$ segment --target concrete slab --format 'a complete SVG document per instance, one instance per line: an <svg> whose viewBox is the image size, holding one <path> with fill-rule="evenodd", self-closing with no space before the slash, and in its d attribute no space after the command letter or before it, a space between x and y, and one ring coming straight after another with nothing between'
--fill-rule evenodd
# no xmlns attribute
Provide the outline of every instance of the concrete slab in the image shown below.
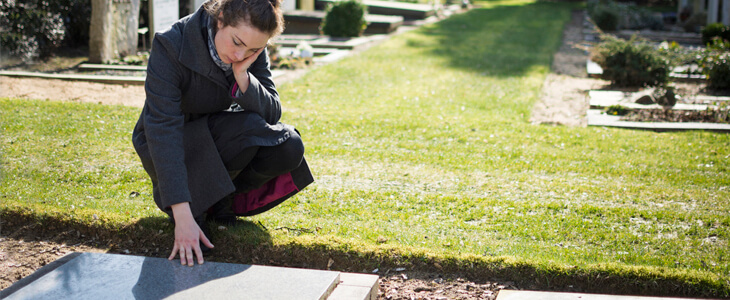
<svg viewBox="0 0 730 300"><path fill-rule="evenodd" d="M589 98L589 104L591 108L602 108L614 105L621 105L633 109L655 109L664 108L661 106L656 104L648 105L639 104L631 102L632 98L632 93L617 91L592 90L588 92ZM729 101L730 97L700 96L689 96L684 99L684 101L707 103L711 103L714 105ZM672 109L677 110L684 110L703 111L707 109L711 106L707 104L695 104L679 103L672 107Z"/></svg>
<svg viewBox="0 0 730 300"><path fill-rule="evenodd" d="M286 24L284 34L319 34L322 21L326 17L326 12L322 11L313 11L296 10L284 12L284 17ZM367 14L365 18L368 24L363 34L386 34L395 31L399 26L403 24L404 20L402 16Z"/></svg>
<svg viewBox="0 0 730 300"><path fill-rule="evenodd" d="M373 300L377 299L378 293L378 282L379 278L377 275L367 274L341 273L340 276L340 283L327 300Z"/></svg>
<svg viewBox="0 0 730 300"><path fill-rule="evenodd" d="M121 76L99 75L62 74L53 74L37 72L11 71L0 71L0 76L27 78L34 78L53 79L75 81L83 81L100 83L111 84L143 85L147 76ZM272 78L276 82L277 77L285 74L285 71L281 70L272 70Z"/></svg>
<svg viewBox="0 0 730 300"><path fill-rule="evenodd" d="M145 81L145 76L120 76L98 75L65 74L52 74L36 72L12 71L0 71L0 76L21 77L31 77L49 79L71 80L118 84L143 85Z"/></svg>
<svg viewBox="0 0 730 300"><path fill-rule="evenodd" d="M364 0L363 2L368 8L368 13L386 15L396 15L404 17L406 19L425 19L435 14L435 10L432 5L426 4L391 1L369 0Z"/></svg>
<svg viewBox="0 0 730 300"><path fill-rule="evenodd" d="M697 74L685 74L681 71L688 69L681 66L674 69L670 72L669 77L671 81L690 82L703 82L707 79L705 75ZM589 77L595 78L599 78L602 76L603 70L601 66L597 63L593 61L589 58L586 63L586 70ZM585 40L589 40L587 37Z"/></svg>
<svg viewBox="0 0 730 300"><path fill-rule="evenodd" d="M670 122L644 122L622 121L620 116L615 116L604 114L603 110L593 109L587 110L587 126L596 126L613 127L629 129L634 129L649 130L661 132L670 131L697 130L704 130L720 132L730 132L730 124L710 123L688 122L684 123Z"/></svg>
<svg viewBox="0 0 730 300"><path fill-rule="evenodd" d="M703 45L702 41L701 34L697 33L675 32L660 31L642 30L640 36L644 39L659 43L665 41L673 41L686 46L698 46ZM613 33L619 37L628 40L637 33L635 30L620 30Z"/></svg>
<svg viewBox="0 0 730 300"><path fill-rule="evenodd" d="M274 42L282 47L296 47L301 41L305 41L314 48L328 48L344 50L353 50L366 47L370 44L376 42L386 39L389 35L374 35L351 38L344 38L340 39L336 38L331 38L327 36L301 34L287 34L278 36Z"/></svg>
<svg viewBox="0 0 730 300"><path fill-rule="evenodd" d="M146 65L119 65L103 64L99 64L83 63L78 66L78 69L82 71L88 71L107 70L130 71L146 71L147 67Z"/></svg>
<svg viewBox="0 0 730 300"><path fill-rule="evenodd" d="M326 299L340 282L340 272L329 271L208 262L204 264L190 267L180 265L179 260L170 261L166 259L123 255L96 253L83 253L50 271L40 271L46 274L29 281L23 282L24 286L18 288L14 285L3 291L0 298L11 300L16 299L213 299L219 298L272 299Z"/></svg>
<svg viewBox="0 0 730 300"><path fill-rule="evenodd" d="M420 19L425 19L436 14L433 5L427 4L411 3L392 1L370 0L363 0L362 2L367 8L369 14L390 15L402 16L405 20ZM327 5L330 3L339 0L315 0L315 8L319 10L325 10Z"/></svg>
<svg viewBox="0 0 730 300"><path fill-rule="evenodd" d="M659 109L664 108L660 105L656 104L647 105L635 103L631 101L632 93L627 93L619 91L605 91L591 90L589 93L589 104L591 108L602 108L609 107L613 105L621 105L628 108L635 109ZM677 110L686 110L703 111L707 109L709 105L701 104L689 104L679 103L672 107L672 109Z"/></svg>
<svg viewBox="0 0 730 300"><path fill-rule="evenodd" d="M695 298L655 297L633 296L604 295L600 294L568 293L549 292L533 291L501 290L495 300L665 300L669 299L700 300Z"/></svg>
<svg viewBox="0 0 730 300"><path fill-rule="evenodd" d="M586 70L589 77L596 78L600 78L603 72L603 71L599 64L595 62L590 59L587 59L586 66ZM588 39L586 38L586 40L590 40Z"/></svg>

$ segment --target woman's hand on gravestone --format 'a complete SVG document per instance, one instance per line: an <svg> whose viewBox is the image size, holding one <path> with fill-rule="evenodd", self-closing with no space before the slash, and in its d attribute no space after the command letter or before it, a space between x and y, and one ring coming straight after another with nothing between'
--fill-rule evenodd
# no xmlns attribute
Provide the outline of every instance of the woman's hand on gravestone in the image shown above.
<svg viewBox="0 0 730 300"><path fill-rule="evenodd" d="M203 264L204 260L202 251L200 248L200 242L210 248L214 247L198 225L193 217L188 202L172 205L173 214L175 221L175 240L173 249L168 259L172 261L179 253L181 265L194 266L194 258L197 258L199 264Z"/></svg>

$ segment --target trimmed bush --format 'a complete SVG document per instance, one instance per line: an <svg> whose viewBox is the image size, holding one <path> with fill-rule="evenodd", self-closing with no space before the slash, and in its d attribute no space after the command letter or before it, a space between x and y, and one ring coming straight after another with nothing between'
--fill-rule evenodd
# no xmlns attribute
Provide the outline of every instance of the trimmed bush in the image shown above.
<svg viewBox="0 0 730 300"><path fill-rule="evenodd" d="M708 83L708 87L715 89L730 89L730 42L724 41L719 38L715 38L702 56L701 65L703 72L707 77Z"/></svg>
<svg viewBox="0 0 730 300"><path fill-rule="evenodd" d="M713 23L708 25L701 30L702 42L705 46L706 45L710 44L714 38L718 37L726 41L730 41L730 27L725 25L721 23Z"/></svg>
<svg viewBox="0 0 730 300"><path fill-rule="evenodd" d="M91 12L90 0L61 0L55 1L33 0L9 0L0 2L0 43L10 54L20 56L25 62L38 57L43 58L50 56L54 51L64 43L71 45L87 44Z"/></svg>
<svg viewBox="0 0 730 300"><path fill-rule="evenodd" d="M730 53L721 53L711 57L708 62L705 66L705 73L708 79L708 87L715 89L730 89Z"/></svg>
<svg viewBox="0 0 730 300"><path fill-rule="evenodd" d="M594 47L592 51L592 59L603 68L602 79L608 80L618 86L659 86L667 83L671 66L669 61L655 49L652 45L645 41L639 40L634 36L629 40L625 40L607 35L602 36L603 41Z"/></svg>
<svg viewBox="0 0 730 300"><path fill-rule="evenodd" d="M623 116L627 114L631 111L630 109L621 105L611 105L613 106L609 106L606 110L606 114L610 115L619 116Z"/></svg>
<svg viewBox="0 0 730 300"><path fill-rule="evenodd" d="M321 31L326 35L333 37L353 37L360 36L368 25L365 19L366 7L360 2L356 0L348 0L346 1L338 1L333 3L328 6L325 18L323 20L321 26Z"/></svg>

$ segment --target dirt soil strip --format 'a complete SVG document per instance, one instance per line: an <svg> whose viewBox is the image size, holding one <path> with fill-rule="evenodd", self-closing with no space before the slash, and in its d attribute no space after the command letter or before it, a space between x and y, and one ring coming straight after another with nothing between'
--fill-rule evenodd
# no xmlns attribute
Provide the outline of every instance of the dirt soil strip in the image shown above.
<svg viewBox="0 0 730 300"><path fill-rule="evenodd" d="M145 96L144 87L140 85L119 85L96 83L91 82L58 80L34 78L20 78L0 76L0 97L7 97L33 99L49 99L63 101L120 105L139 107L143 107Z"/></svg>
<svg viewBox="0 0 730 300"><path fill-rule="evenodd" d="M587 78L586 63L589 56L584 50L575 47L584 42L582 30L585 17L585 11L573 11L570 22L566 26L563 32L563 42L558 52L554 55L551 68L552 72L547 75L543 84L542 97L534 106L530 120L532 124L542 124L586 127L587 123L586 112L589 106L588 91L607 85L609 83L602 80Z"/></svg>

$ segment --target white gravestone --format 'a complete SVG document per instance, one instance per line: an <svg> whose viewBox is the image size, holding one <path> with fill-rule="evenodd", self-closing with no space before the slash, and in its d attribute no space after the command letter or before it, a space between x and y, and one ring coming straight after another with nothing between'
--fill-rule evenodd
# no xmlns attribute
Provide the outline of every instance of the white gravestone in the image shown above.
<svg viewBox="0 0 730 300"><path fill-rule="evenodd" d="M178 0L150 0L149 5L149 17L151 26L151 30L153 33L165 30L173 24L179 19L179 5Z"/></svg>
<svg viewBox="0 0 730 300"><path fill-rule="evenodd" d="M283 0L282 6L282 10L285 11L292 11L296 10L296 0Z"/></svg>

